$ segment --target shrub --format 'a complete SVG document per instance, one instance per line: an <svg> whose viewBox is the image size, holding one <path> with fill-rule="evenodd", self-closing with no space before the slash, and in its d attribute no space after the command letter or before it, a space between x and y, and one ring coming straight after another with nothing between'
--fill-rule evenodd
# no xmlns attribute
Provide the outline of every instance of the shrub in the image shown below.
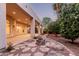
<svg viewBox="0 0 79 59"><path fill-rule="evenodd" d="M61 20L60 25L60 32L62 36L66 38L71 40L72 42L73 43L75 39L79 37L79 4L66 4L68 5L64 4L63 6L65 7L62 7L61 14L60 13L61 17L60 15Z"/></svg>
<svg viewBox="0 0 79 59"><path fill-rule="evenodd" d="M60 30L60 27L58 22L56 21L53 26L53 30L52 28L53 32L54 33L59 34Z"/></svg>
<svg viewBox="0 0 79 59"><path fill-rule="evenodd" d="M49 33L53 33L58 34L59 33L59 29L60 29L58 21L54 22L52 22L48 24L48 31Z"/></svg>
<svg viewBox="0 0 79 59"><path fill-rule="evenodd" d="M13 49L14 49L11 42L8 43L8 48L7 46L6 51L8 51L8 52L12 50Z"/></svg>
<svg viewBox="0 0 79 59"><path fill-rule="evenodd" d="M34 36L33 39L37 39L37 36Z"/></svg>
<svg viewBox="0 0 79 59"><path fill-rule="evenodd" d="M44 34L48 33L48 29L46 28L44 28L43 32Z"/></svg>
<svg viewBox="0 0 79 59"><path fill-rule="evenodd" d="M36 44L39 45L45 45L45 39L44 39L40 36L39 35L37 41L36 39Z"/></svg>

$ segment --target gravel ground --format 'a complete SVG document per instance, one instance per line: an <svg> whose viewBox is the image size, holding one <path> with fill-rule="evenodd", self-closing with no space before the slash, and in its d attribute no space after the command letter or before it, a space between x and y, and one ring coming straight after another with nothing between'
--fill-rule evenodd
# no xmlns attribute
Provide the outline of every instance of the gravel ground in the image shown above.
<svg viewBox="0 0 79 59"><path fill-rule="evenodd" d="M69 42L68 40L64 38L59 35L57 37L53 34L48 35L50 36L46 36L48 37L55 40L56 41L57 41L61 43L71 50L76 56L79 56L79 40L77 39L73 45L70 40Z"/></svg>

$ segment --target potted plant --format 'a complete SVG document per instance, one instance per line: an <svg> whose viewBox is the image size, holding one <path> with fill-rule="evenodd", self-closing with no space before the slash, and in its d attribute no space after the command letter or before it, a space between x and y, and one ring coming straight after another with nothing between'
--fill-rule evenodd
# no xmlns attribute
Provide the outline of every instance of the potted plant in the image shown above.
<svg viewBox="0 0 79 59"><path fill-rule="evenodd" d="M8 52L14 49L11 42L8 43L8 48L7 46L6 51L8 51Z"/></svg>

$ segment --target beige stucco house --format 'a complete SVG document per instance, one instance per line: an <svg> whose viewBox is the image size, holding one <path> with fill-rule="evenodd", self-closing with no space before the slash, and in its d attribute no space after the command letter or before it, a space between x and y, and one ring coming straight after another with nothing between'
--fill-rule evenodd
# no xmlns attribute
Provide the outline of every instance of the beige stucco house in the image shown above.
<svg viewBox="0 0 79 59"><path fill-rule="evenodd" d="M42 32L42 25L40 20L33 10L32 9L31 4L23 3L6 3L8 4L3 3L5 4L0 4L0 49L1 49L6 47L8 42L12 42L13 44L17 41L19 42L21 40L22 42L23 40L22 39L18 38L21 39L18 41L18 39L11 39L18 36L20 37L24 37L25 35L26 39L23 39L26 40L29 34L30 39L31 38L33 38L36 34L40 35ZM13 42L14 40L15 42Z"/></svg>

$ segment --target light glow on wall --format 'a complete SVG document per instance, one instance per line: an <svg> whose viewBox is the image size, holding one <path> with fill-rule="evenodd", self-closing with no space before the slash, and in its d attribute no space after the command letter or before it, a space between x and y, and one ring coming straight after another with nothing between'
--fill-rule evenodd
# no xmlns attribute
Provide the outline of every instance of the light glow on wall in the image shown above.
<svg viewBox="0 0 79 59"><path fill-rule="evenodd" d="M11 13L15 15L17 13L14 11Z"/></svg>
<svg viewBox="0 0 79 59"><path fill-rule="evenodd" d="M10 24L9 20L6 20L6 34L10 34Z"/></svg>
<svg viewBox="0 0 79 59"><path fill-rule="evenodd" d="M17 29L20 30L22 28L19 26L17 26Z"/></svg>

